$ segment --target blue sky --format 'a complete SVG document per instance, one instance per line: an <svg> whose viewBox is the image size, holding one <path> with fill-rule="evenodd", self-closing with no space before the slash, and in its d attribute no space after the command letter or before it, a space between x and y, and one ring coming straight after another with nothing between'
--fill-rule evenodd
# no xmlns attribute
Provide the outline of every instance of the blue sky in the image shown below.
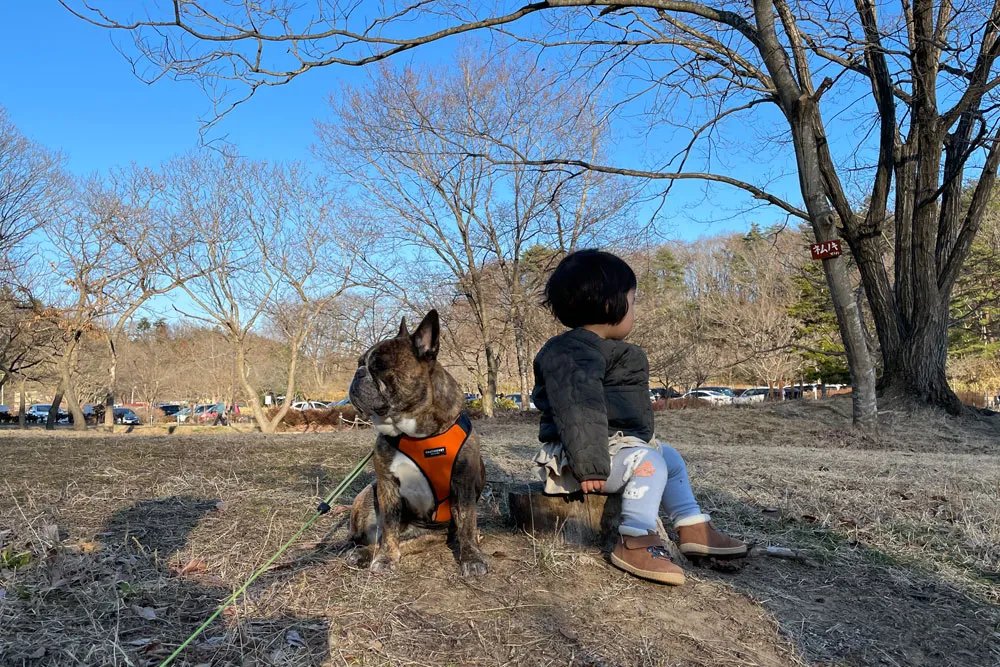
<svg viewBox="0 0 1000 667"><path fill-rule="evenodd" d="M69 167L76 173L85 174L132 162L153 166L172 156L198 147L200 119L209 111L209 101L195 84L165 78L150 86L135 78L127 61L114 49L112 33L78 20L54 1L9 3L0 13L0 103L6 106L15 124L28 136L67 155ZM224 119L217 130L249 157L273 160L312 160L308 149L314 138L313 119L326 117L326 97L342 82L363 76L358 69L328 68L314 71L284 86L262 90L249 102ZM674 237L688 239L725 230L744 230L752 219L766 225L778 219L777 213L766 211L730 217L740 198L735 191L717 188L707 200L697 184L683 183L667 202L665 231ZM618 155L629 167L640 161L648 138L627 138L640 136L624 126ZM452 43L418 49L420 58L446 59ZM730 171L753 173L755 164L730 165ZM731 218L708 226L695 220Z"/></svg>

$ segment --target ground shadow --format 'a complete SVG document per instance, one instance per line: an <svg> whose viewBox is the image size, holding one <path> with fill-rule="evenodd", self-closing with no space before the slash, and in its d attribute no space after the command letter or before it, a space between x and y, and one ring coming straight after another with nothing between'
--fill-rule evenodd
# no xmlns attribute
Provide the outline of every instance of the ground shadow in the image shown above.
<svg viewBox="0 0 1000 667"><path fill-rule="evenodd" d="M791 560L764 556L748 559L740 571L724 574L703 568L693 570L701 576L723 582L748 595L764 606L810 661L852 665L950 665L994 667L1000 663L1000 608L959 589L916 563L903 562L837 532L793 518L764 518L766 513L720 490L701 488L697 494L722 515L762 518L742 529L769 537L774 542L798 551L806 557ZM742 528L734 523L725 526L736 535Z"/></svg>
<svg viewBox="0 0 1000 667"><path fill-rule="evenodd" d="M191 532L205 516L216 510L219 500L175 495L164 499L144 500L112 514L95 542L78 554L54 554L34 571L37 578L17 601L25 608L13 611L3 635L14 641L0 648L0 665L118 664L157 665L196 630L234 591L233 583L209 574L203 564L182 558ZM248 618L224 613L185 649L175 664L272 664L321 665L328 657L328 622L323 618L278 617Z"/></svg>

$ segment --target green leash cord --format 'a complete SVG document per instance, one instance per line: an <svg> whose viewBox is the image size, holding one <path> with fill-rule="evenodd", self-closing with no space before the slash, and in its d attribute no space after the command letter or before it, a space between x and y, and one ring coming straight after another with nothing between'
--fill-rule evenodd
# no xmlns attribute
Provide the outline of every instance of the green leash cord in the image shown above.
<svg viewBox="0 0 1000 667"><path fill-rule="evenodd" d="M249 579L238 589L187 639L167 658L159 666L166 667L196 638L264 572L269 568L280 555L285 552L292 543L309 528L316 519L330 510L332 504L350 485L356 479L373 456L374 451L370 451L365 456L326 499L322 501L313 515L298 532L289 539L266 563L253 573Z"/></svg>

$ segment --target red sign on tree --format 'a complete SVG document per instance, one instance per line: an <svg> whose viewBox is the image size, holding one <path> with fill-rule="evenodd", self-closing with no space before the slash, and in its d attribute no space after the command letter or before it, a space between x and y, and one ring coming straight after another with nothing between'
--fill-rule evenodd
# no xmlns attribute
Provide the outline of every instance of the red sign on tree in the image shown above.
<svg viewBox="0 0 1000 667"><path fill-rule="evenodd" d="M842 255L841 242L839 239L832 240L820 243L815 243L811 245L811 253L812 259L817 260L827 259L837 257Z"/></svg>

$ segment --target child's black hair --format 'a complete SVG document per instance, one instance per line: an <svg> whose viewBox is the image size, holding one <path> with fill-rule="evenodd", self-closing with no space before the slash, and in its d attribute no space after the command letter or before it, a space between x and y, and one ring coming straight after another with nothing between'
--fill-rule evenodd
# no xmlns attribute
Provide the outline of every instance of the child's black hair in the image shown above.
<svg viewBox="0 0 1000 667"><path fill-rule="evenodd" d="M563 325L570 328L596 324L616 324L624 319L628 311L628 292L636 288L637 280L633 271L625 261L613 254L595 249L587 249L575 252L563 258L546 283L544 302Z"/></svg>

